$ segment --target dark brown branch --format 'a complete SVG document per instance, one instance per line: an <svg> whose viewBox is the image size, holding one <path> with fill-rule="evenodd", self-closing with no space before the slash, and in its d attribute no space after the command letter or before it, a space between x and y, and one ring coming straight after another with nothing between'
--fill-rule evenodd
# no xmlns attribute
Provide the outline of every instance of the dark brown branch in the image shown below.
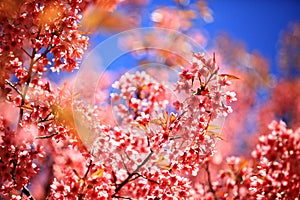
<svg viewBox="0 0 300 200"><path fill-rule="evenodd" d="M31 194L29 190L26 186L23 186L22 191L30 200L35 200L33 196Z"/></svg>
<svg viewBox="0 0 300 200"><path fill-rule="evenodd" d="M40 119L39 122L39 123L46 122L52 120L53 120L53 118L51 119L48 118L52 115L52 112L50 112L44 119Z"/></svg>
<svg viewBox="0 0 300 200"><path fill-rule="evenodd" d="M140 176L141 178L141 175L137 173L132 176L136 175L136 176L130 179L129 182L131 182L139 178Z"/></svg>
<svg viewBox="0 0 300 200"><path fill-rule="evenodd" d="M22 92L17 89L15 85L8 80L5 80L6 83L20 95L21 95L22 99L23 97Z"/></svg>
<svg viewBox="0 0 300 200"><path fill-rule="evenodd" d="M90 171L92 164L92 159L90 159L87 170L86 171L83 177L82 178L78 177L85 182L84 183L84 184L81 185L81 191L83 191L85 186L86 186L86 182L85 181L88 175L88 174ZM80 193L78 199L80 200L84 199L85 194L84 193ZM75 169L74 171L77 173Z"/></svg>
<svg viewBox="0 0 300 200"><path fill-rule="evenodd" d="M25 54L31 58L31 56L22 46L21 49Z"/></svg>
<svg viewBox="0 0 300 200"><path fill-rule="evenodd" d="M50 138L54 136L59 134L60 133L56 132L54 133L53 133L49 135L44 135L35 137L35 139L45 139Z"/></svg>
<svg viewBox="0 0 300 200"><path fill-rule="evenodd" d="M121 153L121 158L124 166L128 174L130 174L129 170L122 155ZM125 153L126 153L126 152L125 151Z"/></svg>
<svg viewBox="0 0 300 200"><path fill-rule="evenodd" d="M150 182L157 184L159 184L157 181L150 179L140 174L138 174L139 176L137 177L141 177L145 179Z"/></svg>
<svg viewBox="0 0 300 200"><path fill-rule="evenodd" d="M218 199L216 195L216 193L214 189L213 188L212 182L211 179L211 175L209 169L209 165L208 160L205 164L204 168L207 174L208 183L209 187L209 191L213 194L215 199Z"/></svg>
<svg viewBox="0 0 300 200"><path fill-rule="evenodd" d="M92 164L92 159L90 159L90 161L88 167L84 176L85 177L81 178L85 180L86 179L89 172L91 168Z"/></svg>
<svg viewBox="0 0 300 200"><path fill-rule="evenodd" d="M35 47L32 49L32 53L30 56L28 52L24 50L27 55L31 58L30 61L30 63L28 71L28 78L27 78L23 92L22 99L20 107L19 117L18 124L18 129L20 126L20 124L22 120L23 116L24 110L22 107L24 106L26 97L28 91L29 85L31 81L33 71L33 67L36 62L40 59L44 57L46 57L47 53L49 53L52 48L51 44L50 46L49 44L46 49L41 55L39 58L35 59L35 56L37 52ZM39 30L37 35L36 38L40 37L41 27L39 27ZM51 42L53 38L53 34L51 37Z"/></svg>
<svg viewBox="0 0 300 200"><path fill-rule="evenodd" d="M137 167L134 171L133 173L129 174L127 178L120 184L119 184L115 190L115 192L112 196L112 197L116 197L118 192L123 188L121 187L124 187L127 183L131 181L132 177L137 174L141 167L145 165L153 154L154 152L151 150L147 157L144 160L141 164L137 166Z"/></svg>
<svg viewBox="0 0 300 200"><path fill-rule="evenodd" d="M28 77L26 81L22 97L22 101L21 101L19 117L18 124L18 128L20 127L20 123L21 123L23 117L24 109L22 107L24 106L26 97L30 82L31 82L31 78L33 69L34 61L34 57L36 53L36 49L34 48L33 48L31 57L30 64L28 72Z"/></svg>
<svg viewBox="0 0 300 200"><path fill-rule="evenodd" d="M114 195L114 198L118 198L125 199L132 200L132 198L120 196Z"/></svg>

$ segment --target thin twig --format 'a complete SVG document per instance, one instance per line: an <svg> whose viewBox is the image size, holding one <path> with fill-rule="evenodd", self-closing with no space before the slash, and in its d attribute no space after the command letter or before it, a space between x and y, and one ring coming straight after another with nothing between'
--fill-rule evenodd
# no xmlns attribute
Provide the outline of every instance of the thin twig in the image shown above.
<svg viewBox="0 0 300 200"><path fill-rule="evenodd" d="M54 119L48 119L52 114L52 112L50 112L44 119L40 119L39 122L40 123L52 120Z"/></svg>
<svg viewBox="0 0 300 200"><path fill-rule="evenodd" d="M205 164L204 168L207 174L208 183L209 187L209 191L213 194L215 199L217 199L216 193L214 189L213 188L213 187L211 179L211 175L209 169L209 165L208 160Z"/></svg>
<svg viewBox="0 0 300 200"><path fill-rule="evenodd" d="M127 178L120 184L118 186L115 190L115 192L112 196L112 197L116 197L118 192L122 189L122 187L126 185L129 181L130 182L132 177L136 174L138 174L138 172L142 166L144 166L148 161L153 154L154 152L151 150L147 157L144 160L141 164L137 166L137 167L134 171L133 173L129 174Z"/></svg>
<svg viewBox="0 0 300 200"><path fill-rule="evenodd" d="M85 180L86 179L92 165L92 160L91 158L86 172L83 178L81 178Z"/></svg>
<svg viewBox="0 0 300 200"><path fill-rule="evenodd" d="M84 184L81 185L81 189L79 190L84 191L84 187L86 186L86 182L85 181L88 175L88 174L90 171L92 164L92 159L90 159L90 161L88 165L88 167L84 175L84 176L80 179L84 181ZM80 200L84 199L85 194L84 193L84 192L80 194L79 195L78 199Z"/></svg>
<svg viewBox="0 0 300 200"><path fill-rule="evenodd" d="M20 95L22 96L20 97L23 97L22 92L16 88L16 86L8 80L6 78L5 82L13 89Z"/></svg>
<svg viewBox="0 0 300 200"><path fill-rule="evenodd" d="M45 139L50 138L54 136L59 134L60 133L56 132L54 133L53 133L49 135L44 135L35 137L35 139Z"/></svg>
<svg viewBox="0 0 300 200"><path fill-rule="evenodd" d="M126 197L114 195L114 198L119 198L131 200L133 199L129 197Z"/></svg>
<svg viewBox="0 0 300 200"><path fill-rule="evenodd" d="M22 107L24 106L26 97L30 82L31 82L31 78L33 69L34 61L34 57L36 53L36 49L34 48L33 48L31 57L30 64L28 72L28 78L27 78L23 92L22 99L20 107L20 110L18 124L18 128L20 127L23 116L24 110Z"/></svg>
<svg viewBox="0 0 300 200"><path fill-rule="evenodd" d="M128 159L137 165L137 163L131 159L129 155L128 155L126 151L124 151L125 154Z"/></svg>
<svg viewBox="0 0 300 200"><path fill-rule="evenodd" d="M149 181L150 182L157 184L159 184L157 181L150 179L140 174L138 174L139 176L137 177L141 177Z"/></svg>
<svg viewBox="0 0 300 200"><path fill-rule="evenodd" d="M128 174L130 174L129 170L122 155L121 153L121 158L124 166Z"/></svg>
<svg viewBox="0 0 300 200"><path fill-rule="evenodd" d="M23 186L22 191L30 200L35 200L33 196L31 194L29 190L26 186Z"/></svg>
<svg viewBox="0 0 300 200"><path fill-rule="evenodd" d="M31 58L31 56L22 46L21 49L25 54Z"/></svg>

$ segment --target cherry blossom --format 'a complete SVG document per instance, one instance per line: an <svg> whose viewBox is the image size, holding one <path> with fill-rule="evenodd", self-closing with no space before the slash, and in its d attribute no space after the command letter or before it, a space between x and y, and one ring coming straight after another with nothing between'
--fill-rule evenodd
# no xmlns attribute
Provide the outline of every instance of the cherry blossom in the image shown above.
<svg viewBox="0 0 300 200"><path fill-rule="evenodd" d="M37 164L36 160L45 158L45 152L41 146L33 142L27 138L27 140L21 140L16 135L15 131L11 130L7 121L0 115L0 129L1 133L0 140L0 145L1 151L0 151L1 185L0 191L1 189L0 198L9 198L12 194L16 195L22 195L16 191L22 190L24 193L28 190L26 187L32 177L36 176L39 171L39 167ZM27 129L21 134L28 134L25 131L34 131L34 130Z"/></svg>
<svg viewBox="0 0 300 200"><path fill-rule="evenodd" d="M244 123L253 112L256 90L272 83L268 71L268 64L260 54L247 52L242 44L231 43L227 37L218 38L215 47L205 52L196 52L184 36L163 35L160 28L168 28L186 33L206 45L205 31L199 30L193 33L193 23L198 14L206 23L213 22L212 12L205 1L192 2L175 0L176 6L160 6L152 9L150 19L159 31L144 35L138 31L119 40L120 48L141 49L132 53L140 64L162 61L165 68L175 70L176 80L170 84L168 79L171 75L162 70L130 70L122 75L111 85L113 73L104 73L101 85L95 90L96 106L84 101L91 88L89 83L82 84L78 93L74 92L72 80L61 84L51 80L50 74L59 75L63 72L72 72L79 68L83 56L88 47L88 35L97 29L120 31L139 24L142 20L141 12L148 1L96 0L38 0L8 1L0 1L0 199L9 199L182 199L299 199L300 181L299 167L300 153L300 132L298 120L298 78L289 75L295 79L275 83L270 104L260 111L259 132L248 141L258 141L252 144L253 152L247 156L226 156L230 151L239 150L233 141L242 140L238 132L246 133ZM299 25L293 24L283 38L284 43L280 53L280 63L286 70L292 62L297 64L297 56L292 55L289 61L289 53L297 51ZM229 122L221 135L222 127L215 123L234 111L238 113ZM261 128L279 114L287 123L275 120L266 128ZM226 64L233 65L229 71L236 75L220 72ZM86 78L97 80L93 72L87 72ZM231 107L238 97L240 103L235 107ZM161 77L154 76L158 71ZM294 110L288 110L292 104ZM160 48L153 50L151 46Z"/></svg>
<svg viewBox="0 0 300 200"><path fill-rule="evenodd" d="M299 181L299 174L298 165L300 157L299 129L294 131L287 128L285 123L281 121L279 122L273 121L269 126L270 132L269 134L260 136L256 149L252 153L253 157L258 160L254 175L250 179L251 181L249 190L258 198L266 199L271 198L276 199L295 198L299 198L299 190L300 186Z"/></svg>

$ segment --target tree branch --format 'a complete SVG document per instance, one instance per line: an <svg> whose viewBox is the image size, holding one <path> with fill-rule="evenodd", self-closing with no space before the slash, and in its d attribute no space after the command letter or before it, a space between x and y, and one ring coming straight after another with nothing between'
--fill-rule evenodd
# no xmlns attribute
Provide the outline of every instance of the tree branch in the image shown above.
<svg viewBox="0 0 300 200"><path fill-rule="evenodd" d="M130 173L128 168L122 155L121 153L121 158L124 166L128 174Z"/></svg>
<svg viewBox="0 0 300 200"><path fill-rule="evenodd" d="M117 198L125 199L132 200L132 198L128 197L118 196L116 195L112 197Z"/></svg>
<svg viewBox="0 0 300 200"><path fill-rule="evenodd" d="M20 95L21 95L22 99L23 97L23 95L21 91L17 89L15 85L8 80L6 78L5 82L13 89Z"/></svg>
<svg viewBox="0 0 300 200"><path fill-rule="evenodd" d="M23 186L22 191L30 200L35 200L33 196L31 194L29 190L26 186Z"/></svg>
<svg viewBox="0 0 300 200"><path fill-rule="evenodd" d="M31 56L22 46L21 49L25 54L31 58Z"/></svg>
<svg viewBox="0 0 300 200"><path fill-rule="evenodd" d="M130 182L132 177L136 174L138 174L139 169L147 163L147 162L153 154L154 153L151 149L150 152L148 155L140 165L138 165L136 169L130 174L128 176L121 184L119 184L115 190L115 192L112 196L112 197L116 197L118 192L129 182Z"/></svg>
<svg viewBox="0 0 300 200"><path fill-rule="evenodd" d="M60 133L56 132L54 133L53 133L49 135L44 135L35 137L35 139L45 139L50 138L54 136L59 134Z"/></svg>
<svg viewBox="0 0 300 200"><path fill-rule="evenodd" d="M85 177L81 178L85 180L86 179L92 165L92 160L91 158L88 166L88 167L84 176Z"/></svg>
<svg viewBox="0 0 300 200"><path fill-rule="evenodd" d="M214 191L211 179L211 175L209 169L209 165L208 160L205 164L204 168L207 174L208 183L209 187L209 191L212 193L213 193L215 200L219 199L217 198L215 190Z"/></svg>
<svg viewBox="0 0 300 200"><path fill-rule="evenodd" d="M33 71L33 67L36 62L43 57L46 57L47 53L49 53L52 48L52 46L50 45L48 45L44 52L41 55L41 56L36 59L35 60L35 56L37 52L36 48L33 48L32 51L31 55L25 50L23 48L23 50L30 58L30 63L28 71L28 77L26 81L22 96L22 101L21 101L19 117L18 124L18 128L19 128L23 117L24 111L23 107L25 103L26 97L28 91L29 85L31 81ZM39 27L39 30L37 35L36 38L40 37L41 27ZM51 42L53 37L54 36L51 36Z"/></svg>
<svg viewBox="0 0 300 200"><path fill-rule="evenodd" d="M150 179L140 174L138 174L139 176L137 177L141 177L145 179L150 182L157 184L159 184L157 181Z"/></svg>
<svg viewBox="0 0 300 200"><path fill-rule="evenodd" d="M92 164L92 159L90 159L87 170L86 171L83 177L81 178L84 182L85 183L81 185L81 189L79 190L84 191L84 187L86 186L86 182L85 181L88 175L88 174L90 171ZM84 193L80 193L78 199L80 200L84 199L85 193L83 192Z"/></svg>
<svg viewBox="0 0 300 200"><path fill-rule="evenodd" d="M22 99L20 107L20 110L18 124L18 128L19 128L23 117L24 109L22 107L24 106L27 92L29 87L29 85L31 81L32 71L33 71L34 59L36 53L36 49L34 48L33 47L32 53L30 57L31 57L30 64L28 72L28 78L27 78L23 92Z"/></svg>

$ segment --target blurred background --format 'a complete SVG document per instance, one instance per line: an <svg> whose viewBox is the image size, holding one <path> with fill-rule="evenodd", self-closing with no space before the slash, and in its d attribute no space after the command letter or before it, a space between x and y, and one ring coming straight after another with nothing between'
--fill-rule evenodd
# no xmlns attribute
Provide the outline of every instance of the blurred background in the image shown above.
<svg viewBox="0 0 300 200"><path fill-rule="evenodd" d="M146 0L110 1L100 0L84 14L82 28L90 37L90 51L100 43L115 34L128 29L144 27L161 27L175 30L185 34L196 41L204 48L208 55L215 53L222 72L238 76L240 80L234 80L230 90L237 92L238 101L233 106L234 112L227 118L222 131L225 143L222 142L222 156L219 152L215 157L215 164L221 163L224 157L228 155L250 155L249 149L253 147L258 135L267 131L267 125L273 120L284 120L292 129L300 126L300 37L300 1L293 0L283 1L278 0L272 1L246 1L230 0L226 1L210 0L205 1L173 0L160 1L156 0ZM130 55L118 59L112 64L120 71L124 72L135 66L151 62L155 59L171 67L176 64L174 57L162 53L150 54L143 52L134 52ZM139 45L158 42L159 38L144 36L132 36L121 41L120 48L137 44L134 39L139 40ZM176 41L176 48L185 49L184 42Z"/></svg>

